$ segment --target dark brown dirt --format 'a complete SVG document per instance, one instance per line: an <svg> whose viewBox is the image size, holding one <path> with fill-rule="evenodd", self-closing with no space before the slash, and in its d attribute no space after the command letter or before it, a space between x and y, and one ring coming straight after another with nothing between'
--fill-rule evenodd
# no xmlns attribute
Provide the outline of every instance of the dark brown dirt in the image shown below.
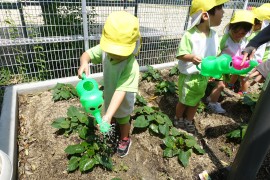
<svg viewBox="0 0 270 180"><path fill-rule="evenodd" d="M239 144L227 141L226 134L236 128L241 123L250 119L252 113L248 107L241 104L239 97L235 96L231 97L225 96L222 99L222 105L227 110L227 114L223 115L213 114L205 110L204 112L196 114L195 121L198 132L198 142L202 145L206 152L204 155L199 155L193 154L190 159L189 165L185 168L179 164L177 158L163 159L162 154L163 152L161 148L162 140L155 136L151 136L148 131L140 133L133 133L131 135L133 142L130 150L128 156L121 158L114 155L113 160L116 167L117 171L107 171L98 167L91 172L83 173L76 171L72 173L68 173L66 169L68 161L67 156L64 150L67 146L72 144L76 141L75 137L71 136L67 138L56 134L56 130L50 125L57 117L66 117L67 108L72 105L80 107L80 103L76 98L68 101L53 102L51 91L39 92L41 93L20 95L19 100L19 128L18 143L19 149L18 178L22 180L37 179L48 179L52 180L69 179L99 179L97 180L117 178L126 179L145 179L150 180L159 179L163 180L174 179L198 179L198 174L205 170L209 173L212 179L220 180L225 179L227 173L226 169L233 161L239 146ZM159 106L161 110L171 118L173 118L177 101L177 95L157 96L154 95L154 83L150 82L140 81L140 94L147 100L150 106ZM258 179L269 179L269 158L266 159L258 175ZM176 81L177 77L168 77L168 70L163 70L162 74L165 79ZM219 149L227 147L233 153L229 156ZM127 170L120 167L127 166ZM254 86L253 91L258 91Z"/></svg>

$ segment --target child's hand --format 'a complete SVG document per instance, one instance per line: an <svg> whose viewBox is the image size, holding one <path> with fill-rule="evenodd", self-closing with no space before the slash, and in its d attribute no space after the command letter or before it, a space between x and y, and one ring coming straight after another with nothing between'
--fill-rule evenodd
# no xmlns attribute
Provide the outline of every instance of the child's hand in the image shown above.
<svg viewBox="0 0 270 180"><path fill-rule="evenodd" d="M82 75L85 71L86 76L90 75L89 74L89 67L88 63L85 63L81 64L81 65L78 71L78 76L81 80L82 76Z"/></svg>
<svg viewBox="0 0 270 180"><path fill-rule="evenodd" d="M200 64L201 62L201 57L200 57L193 55L191 59L191 62L196 65Z"/></svg>
<svg viewBox="0 0 270 180"><path fill-rule="evenodd" d="M265 79L259 71L258 72L256 68L253 69L253 70L248 73L248 74L244 79L244 81L248 81L248 79L253 79L253 80L250 85L252 86L256 83L261 83L265 81Z"/></svg>
<svg viewBox="0 0 270 180"><path fill-rule="evenodd" d="M102 118L102 120L108 122L110 125L111 123L112 117L109 117L109 116L105 114Z"/></svg>

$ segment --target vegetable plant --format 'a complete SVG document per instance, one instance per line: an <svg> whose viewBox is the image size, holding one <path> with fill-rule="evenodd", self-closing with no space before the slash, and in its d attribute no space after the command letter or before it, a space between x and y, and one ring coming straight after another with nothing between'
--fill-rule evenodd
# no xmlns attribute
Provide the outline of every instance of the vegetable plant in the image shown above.
<svg viewBox="0 0 270 180"><path fill-rule="evenodd" d="M56 101L63 100L67 100L73 98L78 97L76 90L74 86L70 84L66 84L58 83L57 84L53 89L52 87L53 93L53 100Z"/></svg>
<svg viewBox="0 0 270 180"><path fill-rule="evenodd" d="M179 71L178 66L173 66L175 67L172 67L170 71L169 76L179 75L180 72Z"/></svg>
<svg viewBox="0 0 270 180"><path fill-rule="evenodd" d="M172 128L171 131L170 135L166 136L163 140L164 143L166 147L164 151L163 152L163 157L170 158L176 156L178 157L178 159L184 167L188 167L187 166L189 162L189 159L193 151L194 152L198 154L204 154L205 152L197 143L196 139L192 136L187 134L188 133L183 133L179 132L176 128Z"/></svg>
<svg viewBox="0 0 270 180"><path fill-rule="evenodd" d="M69 160L67 170L69 172L75 171L78 167L81 172L87 171L92 169L98 165L110 170L114 169L111 157L114 147L109 143L109 139L107 137L99 136L95 131L94 123L95 121L87 116L83 111L78 108L71 106L67 112L67 117L61 117L56 119L52 124L53 127L63 131L66 136L72 133L78 133L80 138L80 142L76 144L70 145L64 150L69 156Z"/></svg>
<svg viewBox="0 0 270 180"><path fill-rule="evenodd" d="M247 124L245 124L232 131L228 133L227 133L226 137L231 140L235 140L235 141L240 143L243 138L244 138L247 128Z"/></svg>
<svg viewBox="0 0 270 180"><path fill-rule="evenodd" d="M146 106L147 105L147 101L141 96L137 94L136 96L136 100L135 105L140 106Z"/></svg>
<svg viewBox="0 0 270 180"><path fill-rule="evenodd" d="M151 81L160 81L162 79L160 74L158 70L155 69L151 66L147 65L146 68L147 66L147 71L143 73L142 78L142 80L147 80L148 82Z"/></svg>
<svg viewBox="0 0 270 180"><path fill-rule="evenodd" d="M171 94L175 94L176 88L175 89L175 84L174 82L166 81L161 81L161 82L156 84L155 89L156 87L155 92L155 94L160 95L169 93Z"/></svg>
<svg viewBox="0 0 270 180"><path fill-rule="evenodd" d="M149 128L149 131L152 133L159 134L157 135L165 136L169 134L169 130L171 126L172 128L172 122L169 117L165 114L158 110L159 109L154 107L154 108L146 106L142 107L137 108L134 112L135 114L135 118L134 127L139 128Z"/></svg>
<svg viewBox="0 0 270 180"><path fill-rule="evenodd" d="M245 94L243 100L242 99L243 103L244 104L249 105L252 111L255 109L255 106L258 100L260 95L257 93L252 93L248 94Z"/></svg>

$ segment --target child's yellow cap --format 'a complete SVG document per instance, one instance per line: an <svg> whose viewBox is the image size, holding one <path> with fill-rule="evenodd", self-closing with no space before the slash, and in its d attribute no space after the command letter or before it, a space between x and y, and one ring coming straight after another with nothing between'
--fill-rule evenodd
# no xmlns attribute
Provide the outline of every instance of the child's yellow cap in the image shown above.
<svg viewBox="0 0 270 180"><path fill-rule="evenodd" d="M192 0L192 2L190 12L190 16L191 16L196 13L200 11L205 12L206 12L214 7L222 4L229 1L230 0Z"/></svg>
<svg viewBox="0 0 270 180"><path fill-rule="evenodd" d="M200 23L202 14L203 13L208 11L214 7L225 3L226 2L230 0L192 0L192 2L190 12L191 20L191 24L189 28L191 28Z"/></svg>
<svg viewBox="0 0 270 180"><path fill-rule="evenodd" d="M136 46L136 41L140 38L139 25L139 21L136 17L129 13L124 11L117 11L110 14L107 19L104 26L100 42L101 49L106 52L122 56L127 56L131 54L134 50Z"/></svg>
<svg viewBox="0 0 270 180"><path fill-rule="evenodd" d="M230 21L231 25L233 23L243 22L247 22L253 25L254 25L254 21L255 19L254 15L251 11L245 10L239 10L235 11Z"/></svg>
<svg viewBox="0 0 270 180"><path fill-rule="evenodd" d="M270 3L266 3L257 8L252 9L253 14L254 12L255 17L261 21L266 20L270 20Z"/></svg>

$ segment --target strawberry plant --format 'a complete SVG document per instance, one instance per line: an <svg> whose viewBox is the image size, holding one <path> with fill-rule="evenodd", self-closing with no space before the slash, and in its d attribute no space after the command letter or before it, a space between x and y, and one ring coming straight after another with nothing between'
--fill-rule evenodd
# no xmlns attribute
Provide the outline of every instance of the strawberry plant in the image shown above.
<svg viewBox="0 0 270 180"><path fill-rule="evenodd" d="M161 82L157 84L156 83L155 89L156 87L155 92L155 94L160 95L168 93L173 94L175 94L176 89L175 87L175 83L173 82L167 81L163 81Z"/></svg>
<svg viewBox="0 0 270 180"><path fill-rule="evenodd" d="M198 154L204 154L205 152L197 143L196 139L192 136L187 134L188 133L183 133L179 132L176 128L172 128L171 131L171 135L166 136L163 140L164 143L166 147L164 151L163 152L163 157L170 158L176 156L178 157L178 159L184 167L188 167L187 166L189 162L189 159L193 151L194 152Z"/></svg>
<svg viewBox="0 0 270 180"><path fill-rule="evenodd" d="M147 71L143 73L142 78L142 80L147 80L148 82L151 81L160 81L162 79L160 74L158 70L155 69L151 66L147 65L146 68L147 66Z"/></svg>
<svg viewBox="0 0 270 180"><path fill-rule="evenodd" d="M70 84L66 84L58 83L57 84L53 89L52 87L53 93L53 99L54 101L67 100L73 98L78 97L76 90L74 86Z"/></svg>

